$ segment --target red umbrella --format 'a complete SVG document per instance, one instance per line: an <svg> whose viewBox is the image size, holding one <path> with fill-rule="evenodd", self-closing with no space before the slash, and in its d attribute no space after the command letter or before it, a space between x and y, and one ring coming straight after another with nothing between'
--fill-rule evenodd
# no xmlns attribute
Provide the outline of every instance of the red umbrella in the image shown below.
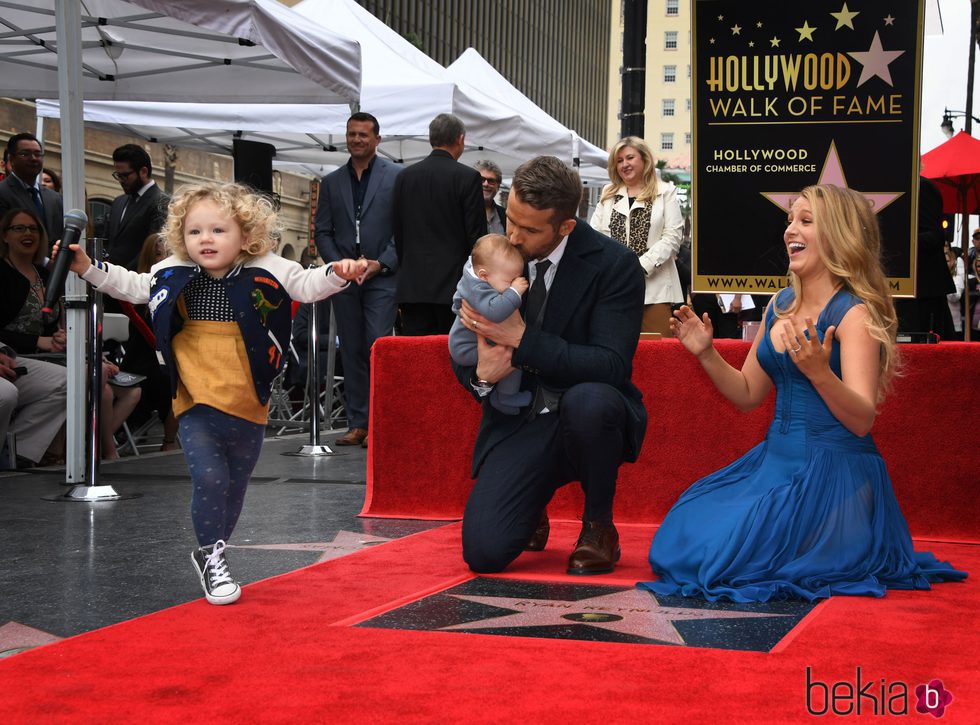
<svg viewBox="0 0 980 725"><path fill-rule="evenodd" d="M944 143L923 155L921 171L923 176L934 181L942 194L943 198L943 212L948 213L960 213L975 214L980 212L980 141L965 132L961 131Z"/></svg>
<svg viewBox="0 0 980 725"><path fill-rule="evenodd" d="M980 212L980 142L962 130L946 142L922 156L921 174L935 182L943 197L943 211L947 213L974 214ZM971 341L970 321L971 313L970 292L968 286L964 291L965 309L964 326L965 340ZM968 248L968 219L964 216L962 227L962 247L965 252Z"/></svg>

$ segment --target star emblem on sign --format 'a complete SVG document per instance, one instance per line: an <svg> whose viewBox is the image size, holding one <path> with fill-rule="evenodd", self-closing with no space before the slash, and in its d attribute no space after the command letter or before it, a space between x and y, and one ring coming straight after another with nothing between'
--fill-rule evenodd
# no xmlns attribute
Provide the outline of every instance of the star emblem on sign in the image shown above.
<svg viewBox="0 0 980 725"><path fill-rule="evenodd" d="M819 177L817 184L829 184L838 186L842 188L849 188L846 181L843 168L834 142L832 142ZM871 205L873 210L877 214L902 195L904 192L861 192ZM785 212L789 213L792 204L799 195L799 190L785 192L759 192L765 197Z"/></svg>
<svg viewBox="0 0 980 725"><path fill-rule="evenodd" d="M857 83L858 87L874 77L879 77L892 87L893 84L888 65L906 52L904 50L896 51L885 51L882 46L878 32L876 30L869 50L864 52L848 52L847 54L863 65L863 69Z"/></svg>
<svg viewBox="0 0 980 725"><path fill-rule="evenodd" d="M717 619L740 619L791 616L778 614L726 611L681 607L663 607L652 593L637 588L614 593L576 600L563 600L465 595L456 594L448 595L457 599L515 611L511 614L442 627L441 630L468 630L554 626L583 625L671 644L684 645L685 641L674 625L674 621Z"/></svg>

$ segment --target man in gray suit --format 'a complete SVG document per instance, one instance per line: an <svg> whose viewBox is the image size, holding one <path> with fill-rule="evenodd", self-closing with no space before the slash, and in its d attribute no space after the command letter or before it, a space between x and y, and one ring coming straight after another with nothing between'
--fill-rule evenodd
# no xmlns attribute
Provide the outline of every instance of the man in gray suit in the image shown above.
<svg viewBox="0 0 980 725"><path fill-rule="evenodd" d="M325 177L321 184L316 213L315 240L320 255L327 262L344 258L367 258L368 270L360 285L352 285L331 299L336 314L344 379L344 395L349 431L335 442L339 445L367 445L368 426L370 349L377 338L391 333L396 315L394 275L398 267L392 232L392 197L395 180L402 168L376 155L381 138L378 120L368 112L353 113L347 123L346 140L350 157L348 163Z"/></svg>
<svg viewBox="0 0 980 725"><path fill-rule="evenodd" d="M21 133L9 137L7 148L10 172L0 183L0 217L12 208L26 208L35 210L44 223L50 244L61 239L63 232L64 214L62 197L57 193L39 184L38 177L44 165L44 152L40 143L34 135L29 133Z"/></svg>

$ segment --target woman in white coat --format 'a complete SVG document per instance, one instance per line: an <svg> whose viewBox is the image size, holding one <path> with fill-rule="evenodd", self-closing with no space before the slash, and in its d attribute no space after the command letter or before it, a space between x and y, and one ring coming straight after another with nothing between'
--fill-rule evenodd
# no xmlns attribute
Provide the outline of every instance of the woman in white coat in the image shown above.
<svg viewBox="0 0 980 725"><path fill-rule="evenodd" d="M672 336L669 325L672 305L684 302L679 276L675 262L682 240L683 222L674 184L658 179L652 153L643 139L631 135L616 143L609 154L608 171L612 183L604 187L590 224L597 230L626 245L637 254L646 276L642 332L659 332L666 337Z"/></svg>

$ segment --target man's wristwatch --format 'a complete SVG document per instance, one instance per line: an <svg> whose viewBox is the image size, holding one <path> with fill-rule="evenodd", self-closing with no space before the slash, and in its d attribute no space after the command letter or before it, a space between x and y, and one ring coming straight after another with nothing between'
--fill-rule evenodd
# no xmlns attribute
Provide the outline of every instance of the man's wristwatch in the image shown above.
<svg viewBox="0 0 980 725"><path fill-rule="evenodd" d="M495 383L477 378L475 369L471 374L470 381L471 387L482 397L486 396L493 390Z"/></svg>
<svg viewBox="0 0 980 725"><path fill-rule="evenodd" d="M379 261L379 270L378 275L384 277L389 275L391 271L389 267L384 263Z"/></svg>

